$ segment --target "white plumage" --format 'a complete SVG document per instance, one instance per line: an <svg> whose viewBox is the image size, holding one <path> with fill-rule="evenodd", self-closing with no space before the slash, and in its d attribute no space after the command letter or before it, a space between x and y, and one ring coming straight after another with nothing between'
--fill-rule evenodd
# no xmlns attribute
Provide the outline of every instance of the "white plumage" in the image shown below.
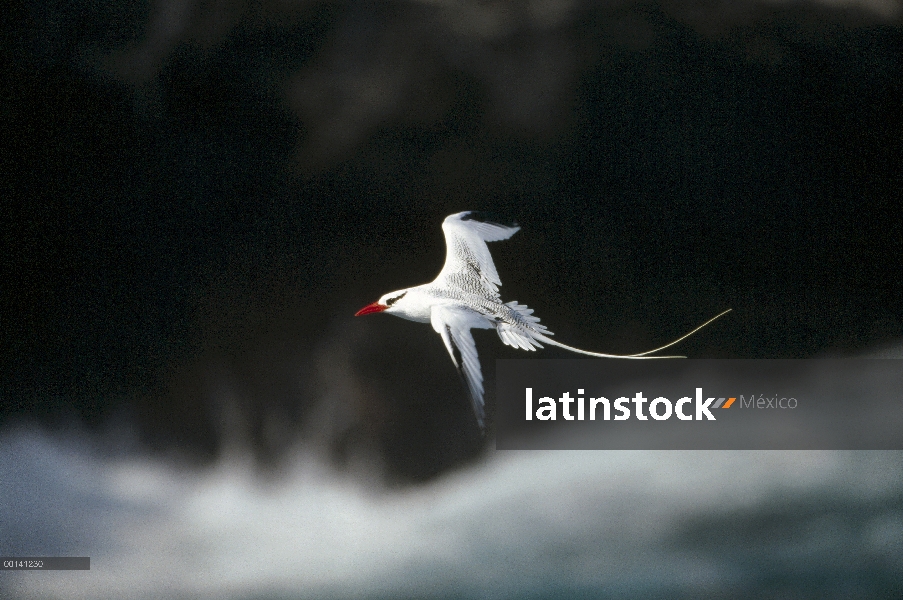
<svg viewBox="0 0 903 600"><path fill-rule="evenodd" d="M533 310L514 301L502 303L498 288L501 282L486 243L508 239L521 228L515 224L501 224L478 212L466 211L448 216L442 224L447 250L445 266L433 282L389 293L357 312L356 316L383 311L413 321L431 323L434 330L439 333L456 367L466 383L479 426L483 430L485 426L483 378L475 344L470 330L495 328L502 342L515 348L532 351L546 343L589 356L612 358L679 358L660 356L647 356L679 342L730 310L723 312L679 339L657 349L634 355L616 355L591 352L568 346L550 339L551 333L533 314Z"/></svg>

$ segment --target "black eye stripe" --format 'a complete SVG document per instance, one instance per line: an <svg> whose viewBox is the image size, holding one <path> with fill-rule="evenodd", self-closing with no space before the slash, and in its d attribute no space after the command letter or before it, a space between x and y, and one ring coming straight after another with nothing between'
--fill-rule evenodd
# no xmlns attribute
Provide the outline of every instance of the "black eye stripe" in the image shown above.
<svg viewBox="0 0 903 600"><path fill-rule="evenodd" d="M403 293L396 297L388 299L386 302L386 306L391 306L396 302L402 298L407 294L407 292L403 292Z"/></svg>

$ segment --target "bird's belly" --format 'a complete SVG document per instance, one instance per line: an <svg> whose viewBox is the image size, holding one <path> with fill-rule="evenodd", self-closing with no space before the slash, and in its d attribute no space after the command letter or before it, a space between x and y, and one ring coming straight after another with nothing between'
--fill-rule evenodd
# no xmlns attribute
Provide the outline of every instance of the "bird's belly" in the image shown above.
<svg viewBox="0 0 903 600"><path fill-rule="evenodd" d="M428 323L431 321L429 308L425 312L421 312L411 313L408 312L404 313L395 313L395 315L406 320L412 321L420 323Z"/></svg>

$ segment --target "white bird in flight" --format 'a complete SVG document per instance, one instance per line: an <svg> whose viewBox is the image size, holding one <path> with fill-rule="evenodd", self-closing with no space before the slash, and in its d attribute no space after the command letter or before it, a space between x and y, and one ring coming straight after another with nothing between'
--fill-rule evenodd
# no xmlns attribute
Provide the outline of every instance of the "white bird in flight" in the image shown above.
<svg viewBox="0 0 903 600"><path fill-rule="evenodd" d="M541 342L590 356L627 359L684 358L677 356L647 356L678 343L730 311L726 310L675 341L653 350L631 355L617 355L592 352L565 345L550 338L553 334L532 315L533 310L514 301L503 303L497 287L502 285L486 243L508 239L521 228L515 223L508 225L493 221L484 212L466 211L448 216L442 224L447 250L445 265L435 280L430 283L391 292L359 310L354 316L383 312L416 322L431 323L434 330L440 334L453 362L467 385L478 424L482 432L485 427L483 379L475 343L470 330L495 328L503 343L513 347L531 351L543 347Z"/></svg>

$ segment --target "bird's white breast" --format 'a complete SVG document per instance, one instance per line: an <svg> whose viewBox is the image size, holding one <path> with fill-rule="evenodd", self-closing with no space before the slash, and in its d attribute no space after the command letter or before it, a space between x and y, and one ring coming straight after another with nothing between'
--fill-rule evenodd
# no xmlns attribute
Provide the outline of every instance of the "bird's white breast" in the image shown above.
<svg viewBox="0 0 903 600"><path fill-rule="evenodd" d="M432 306L443 301L442 299L426 290L422 286L418 288L411 288L402 300L397 303L390 312L396 316L412 321L426 323L430 322Z"/></svg>

